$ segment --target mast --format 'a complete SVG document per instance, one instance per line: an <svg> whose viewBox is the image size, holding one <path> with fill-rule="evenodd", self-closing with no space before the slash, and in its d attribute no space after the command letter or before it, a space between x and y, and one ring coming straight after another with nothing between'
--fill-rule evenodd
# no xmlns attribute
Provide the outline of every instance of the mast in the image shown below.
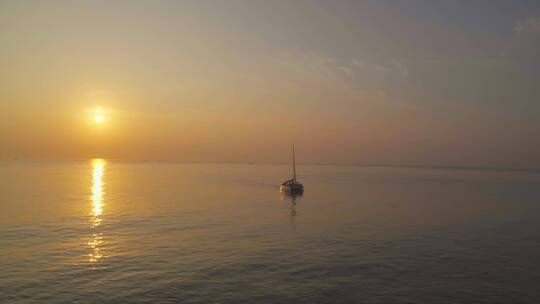
<svg viewBox="0 0 540 304"><path fill-rule="evenodd" d="M295 159L295 154L294 143L293 146L293 181L296 182L296 174Z"/></svg>

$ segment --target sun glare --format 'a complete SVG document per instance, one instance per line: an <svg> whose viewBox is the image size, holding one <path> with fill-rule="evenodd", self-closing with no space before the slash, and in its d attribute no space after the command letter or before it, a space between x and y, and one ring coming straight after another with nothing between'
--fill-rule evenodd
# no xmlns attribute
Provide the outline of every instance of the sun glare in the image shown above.
<svg viewBox="0 0 540 304"><path fill-rule="evenodd" d="M101 114L95 114L94 118L95 122L100 123L104 122L105 120L105 115Z"/></svg>

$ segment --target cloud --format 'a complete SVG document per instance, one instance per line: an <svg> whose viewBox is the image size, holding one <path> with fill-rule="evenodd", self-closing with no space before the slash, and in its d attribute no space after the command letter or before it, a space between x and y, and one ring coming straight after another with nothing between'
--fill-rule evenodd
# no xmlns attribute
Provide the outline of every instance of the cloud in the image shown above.
<svg viewBox="0 0 540 304"><path fill-rule="evenodd" d="M352 63L355 67L362 68L364 66L364 62L360 60L356 59L352 59Z"/></svg>
<svg viewBox="0 0 540 304"><path fill-rule="evenodd" d="M392 74L397 76L406 77L410 74L406 66L396 59L388 58L380 60L376 60L371 63L355 58L350 60L351 64L347 66L352 73L356 69L361 71L374 73L381 74Z"/></svg>
<svg viewBox="0 0 540 304"><path fill-rule="evenodd" d="M518 20L515 24L513 30L518 33L540 33L540 17L530 17L525 20Z"/></svg>
<svg viewBox="0 0 540 304"><path fill-rule="evenodd" d="M400 73L401 73L402 76L407 77L409 74L407 67L406 67L401 63L395 59L391 61L395 70Z"/></svg>
<svg viewBox="0 0 540 304"><path fill-rule="evenodd" d="M351 68L344 66L340 66L339 69L343 71L346 75L350 75L349 76L353 74L353 72Z"/></svg>

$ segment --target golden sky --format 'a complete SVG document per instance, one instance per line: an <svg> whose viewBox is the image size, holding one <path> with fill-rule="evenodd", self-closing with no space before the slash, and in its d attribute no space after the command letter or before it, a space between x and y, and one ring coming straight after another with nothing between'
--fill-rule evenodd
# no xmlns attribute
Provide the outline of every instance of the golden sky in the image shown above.
<svg viewBox="0 0 540 304"><path fill-rule="evenodd" d="M74 159L101 158L131 160L225 161L287 161L291 143L296 143L300 162L329 163L529 167L540 167L540 115L538 80L540 34L535 22L540 13L523 2L495 4L488 12L480 5L430 3L412 0L406 5L389 1L177 1L1 1L0 10L0 159ZM102 115L103 122L96 122L95 114Z"/></svg>

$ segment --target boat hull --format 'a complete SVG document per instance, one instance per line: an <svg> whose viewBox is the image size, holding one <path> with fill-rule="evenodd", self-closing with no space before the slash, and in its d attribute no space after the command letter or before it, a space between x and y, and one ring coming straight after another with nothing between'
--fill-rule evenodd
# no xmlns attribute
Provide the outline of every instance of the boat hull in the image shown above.
<svg viewBox="0 0 540 304"><path fill-rule="evenodd" d="M303 185L301 184L298 184L294 185L281 185L280 187L280 191L284 192L293 193L300 193L304 191Z"/></svg>

